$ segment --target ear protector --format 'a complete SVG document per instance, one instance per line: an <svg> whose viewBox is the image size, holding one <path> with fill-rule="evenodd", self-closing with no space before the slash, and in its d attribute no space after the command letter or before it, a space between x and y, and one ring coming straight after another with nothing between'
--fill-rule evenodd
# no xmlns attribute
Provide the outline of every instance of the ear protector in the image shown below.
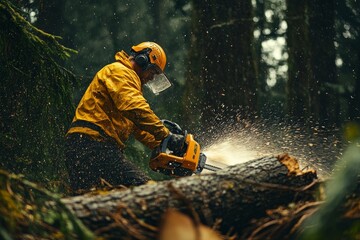
<svg viewBox="0 0 360 240"><path fill-rule="evenodd" d="M139 67L144 71L147 69L150 63L149 54L151 51L151 49L147 48L149 49L145 49L140 52L136 53L137 52L132 53L134 54L134 60Z"/></svg>

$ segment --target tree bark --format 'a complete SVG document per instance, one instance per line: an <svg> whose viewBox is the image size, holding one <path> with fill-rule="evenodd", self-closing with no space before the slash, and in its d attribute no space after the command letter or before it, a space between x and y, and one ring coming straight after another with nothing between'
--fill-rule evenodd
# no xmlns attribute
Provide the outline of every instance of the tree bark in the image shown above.
<svg viewBox="0 0 360 240"><path fill-rule="evenodd" d="M100 235L109 237L130 236L137 239L134 233L153 238L157 231L161 218L164 212L169 209L176 209L190 215L207 225L212 226L220 220L219 229L222 233L228 232L231 228L240 229L248 224L251 219L265 216L265 210L293 202L312 199L312 191L305 191L305 187L314 182L317 173L313 170L302 172L299 168L297 160L286 155L274 157L266 157L253 160L246 163L228 167L212 174L205 174L197 176L187 177L144 185L124 190L117 190L96 195L90 194L66 198L62 200L88 227Z"/></svg>

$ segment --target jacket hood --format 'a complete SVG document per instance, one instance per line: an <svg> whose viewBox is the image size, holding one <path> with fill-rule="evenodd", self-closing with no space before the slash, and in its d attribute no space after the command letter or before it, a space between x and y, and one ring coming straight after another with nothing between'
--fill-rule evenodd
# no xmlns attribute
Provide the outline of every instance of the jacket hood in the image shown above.
<svg viewBox="0 0 360 240"><path fill-rule="evenodd" d="M115 60L120 62L125 66L131 69L133 69L132 65L129 59L129 55L124 51L123 50L121 51L116 53L115 56Z"/></svg>

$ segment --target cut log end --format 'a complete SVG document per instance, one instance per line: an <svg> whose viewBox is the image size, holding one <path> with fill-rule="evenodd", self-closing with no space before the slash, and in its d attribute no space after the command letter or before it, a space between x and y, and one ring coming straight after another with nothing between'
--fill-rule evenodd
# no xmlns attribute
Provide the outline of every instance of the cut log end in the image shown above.
<svg viewBox="0 0 360 240"><path fill-rule="evenodd" d="M288 171L288 176L294 175L297 176L309 173L316 174L316 170L313 169L301 170L297 159L288 155L289 154L285 153L283 154L277 156L277 157L279 161L287 167Z"/></svg>

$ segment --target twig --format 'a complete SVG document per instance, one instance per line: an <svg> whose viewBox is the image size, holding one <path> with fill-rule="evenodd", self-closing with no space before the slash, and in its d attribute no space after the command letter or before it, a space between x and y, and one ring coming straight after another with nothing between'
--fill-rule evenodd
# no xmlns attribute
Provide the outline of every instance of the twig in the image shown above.
<svg viewBox="0 0 360 240"><path fill-rule="evenodd" d="M291 230L286 232L289 232L288 236L290 236L296 232L296 231L306 218L312 215L317 209L308 209L313 208L318 206L323 202L311 202L302 206L291 213L286 215L279 219L275 219L267 222L258 227L253 231L248 239L250 240L257 239L263 239L262 236L265 235L268 237L277 238L273 235L280 231L283 231L291 227ZM270 228L268 231L261 233L260 232L274 225L279 225L276 227ZM302 213L305 211L307 213ZM295 222L294 224L291 222Z"/></svg>
<svg viewBox="0 0 360 240"><path fill-rule="evenodd" d="M136 216L130 208L124 206L124 207L126 211L129 215L131 217L141 226L151 231L156 232L158 231L158 228L149 224L148 224L142 220L141 220L138 218Z"/></svg>
<svg viewBox="0 0 360 240"><path fill-rule="evenodd" d="M147 238L141 233L140 233L139 229L130 224L129 223L127 219L125 218L120 214L113 214L113 218L117 224L118 222L119 224L122 228L123 229L130 233L132 233L130 234L140 240L144 240ZM118 209L121 210L121 209L122 208Z"/></svg>
<svg viewBox="0 0 360 240"><path fill-rule="evenodd" d="M177 196L177 198L185 203L186 207L190 212L195 225L195 226L199 226L201 222L199 217L197 213L192 205L191 201L182 193L180 189L176 188L172 183L171 181L168 185L169 190Z"/></svg>
<svg viewBox="0 0 360 240"><path fill-rule="evenodd" d="M12 191L9 179L7 179L6 182L6 188L10 195L13 196L14 194L14 192Z"/></svg>
<svg viewBox="0 0 360 240"><path fill-rule="evenodd" d="M136 227L135 226L135 225L130 223L129 220L133 220L141 227L142 227L155 233L158 231L158 228L146 223L138 218L137 217L135 213L124 204L120 203L117 208L115 213L108 213L108 215L116 222L101 228L95 231L96 234L98 234L109 231L112 229L119 228L129 233L138 239L142 240L143 239L148 239L140 228ZM123 210L128 214L130 218L127 218L123 216L122 212Z"/></svg>
<svg viewBox="0 0 360 240"><path fill-rule="evenodd" d="M196 235L196 239L200 239L200 236L199 227L201 223L199 216L192 205L190 201L185 196L181 191L181 190L177 188L170 182L168 185L169 190L176 195L178 199L184 202L187 208L190 212L191 216L191 220L193 221L195 227Z"/></svg>
<svg viewBox="0 0 360 240"><path fill-rule="evenodd" d="M294 212L294 214L298 214L299 213L305 209L311 207L313 207L321 205L323 202L324 201L319 201L315 202L311 202L306 204L302 206Z"/></svg>
<svg viewBox="0 0 360 240"><path fill-rule="evenodd" d="M308 212L303 214L302 215L295 225L291 228L289 235L290 233L290 235L296 232L304 221L315 212L316 212L317 209L315 208L314 209L310 209L306 211ZM316 207L323 203L324 202L314 202L305 205L295 211L296 216L297 215L301 212L307 208L310 208Z"/></svg>
<svg viewBox="0 0 360 240"><path fill-rule="evenodd" d="M264 230L264 229L276 224L280 224L281 222L281 221L277 219L275 220L274 220L267 222L256 229L254 230L248 239L249 240L253 240L256 235L263 230Z"/></svg>
<svg viewBox="0 0 360 240"><path fill-rule="evenodd" d="M105 185L110 188L113 188L113 185L112 185L104 179L102 178L100 178L100 181L101 185Z"/></svg>

